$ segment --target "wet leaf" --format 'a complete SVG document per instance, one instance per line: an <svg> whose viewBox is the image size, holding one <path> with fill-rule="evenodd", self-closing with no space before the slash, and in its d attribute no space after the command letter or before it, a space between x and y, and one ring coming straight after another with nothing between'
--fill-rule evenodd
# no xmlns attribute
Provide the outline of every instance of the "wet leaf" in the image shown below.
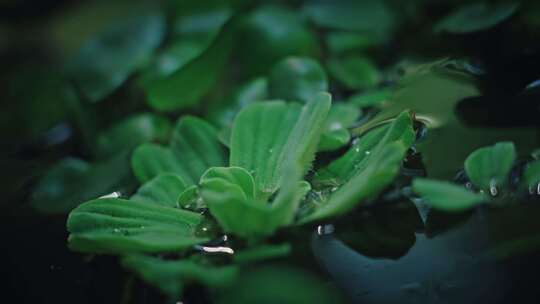
<svg viewBox="0 0 540 304"><path fill-rule="evenodd" d="M287 57L274 66L270 72L268 85L270 98L281 99L288 101L307 102L313 99L317 93L328 90L327 76L323 69L315 60L305 57Z"/></svg>
<svg viewBox="0 0 540 304"><path fill-rule="evenodd" d="M162 15L156 14L149 14L136 17L130 17L119 21L85 43L73 59L67 65L68 74L75 80L77 86L88 100L95 102L100 101L121 85L130 75L149 61L151 55L161 42L165 31L165 21Z"/></svg>
<svg viewBox="0 0 540 304"><path fill-rule="evenodd" d="M129 199L134 201L151 203L171 207L178 207L178 199L180 194L186 189L186 185L179 175L168 173L164 173L157 176L140 187L134 195Z"/></svg>
<svg viewBox="0 0 540 304"><path fill-rule="evenodd" d="M146 282L162 291L166 295L172 299L176 299L180 297L185 286L194 283L201 284L208 287L217 288L222 288L232 283L236 277L238 271L237 266L222 266L216 267L207 265L191 260L166 260L156 257L141 255L130 255L122 258L122 265L127 268L133 271Z"/></svg>
<svg viewBox="0 0 540 304"><path fill-rule="evenodd" d="M178 122L176 126L170 143L170 147L164 147L153 144L144 144L138 147L134 152L132 158L132 167L135 175L141 182L145 182L162 173L168 172L178 174L188 186L196 184L203 173L209 168L213 166L222 166L225 162L225 156L218 140L215 128L203 120L192 116L183 116Z"/></svg>
<svg viewBox="0 0 540 304"><path fill-rule="evenodd" d="M325 129L321 137L318 148L318 151L328 151L335 150L347 144L351 137L348 128L352 126L360 116L361 112L357 107L346 104L334 104L330 110L325 125Z"/></svg>
<svg viewBox="0 0 540 304"><path fill-rule="evenodd" d="M472 192L460 186L447 182L420 178L416 178L413 183L413 190L424 198L429 206L442 211L453 212L458 212L470 209L481 203L485 202L489 199L484 195Z"/></svg>
<svg viewBox="0 0 540 304"><path fill-rule="evenodd" d="M283 175L284 168L291 159L301 165L305 171L313 159L315 151L330 104L330 95L326 93L320 93L310 102L306 104L303 108L296 104L288 104L278 101L253 104L241 111L235 120L232 133L230 161L230 165L244 168L252 173L255 179L257 197L266 199L276 191Z"/></svg>
<svg viewBox="0 0 540 304"><path fill-rule="evenodd" d="M477 187L486 191L489 192L492 187L505 187L507 183L508 175L516 158L516 151L513 143L509 142L501 142L489 147L485 147L475 150L465 161L465 170L472 183Z"/></svg>
<svg viewBox="0 0 540 304"><path fill-rule="evenodd" d="M462 6L456 9L437 23L433 29L437 32L445 31L452 33L466 33L479 31L488 29L502 22L514 14L519 7L519 2L508 1L491 3L487 1L483 2L471 3Z"/></svg>
<svg viewBox="0 0 540 304"><path fill-rule="evenodd" d="M232 48L235 27L232 21L225 26L212 43L206 50L194 59L187 63L179 69L165 78L151 83L146 88L149 105L155 110L164 112L173 111L186 108L197 105L201 100L217 82L218 78L225 67Z"/></svg>
<svg viewBox="0 0 540 304"><path fill-rule="evenodd" d="M378 149L374 156L370 158L365 167L350 178L350 180L335 190L326 201L322 202L312 213L300 220L300 224L324 219L344 214L353 209L367 199L373 198L388 186L394 179L399 171L401 163L405 155L407 148L402 141L397 141L385 145Z"/></svg>
<svg viewBox="0 0 540 304"><path fill-rule="evenodd" d="M402 113L390 124L382 125L377 127L355 140L350 149L341 157L335 160L325 167L317 171L314 180L317 185L338 186L348 181L356 174L366 168L388 144L395 142L402 142L407 148L414 142L415 133L412 127L412 122L410 114L408 111Z"/></svg>
<svg viewBox="0 0 540 304"><path fill-rule="evenodd" d="M242 272L239 277L232 286L225 291L219 298L217 303L233 303L237 304L248 303L287 303L291 304L310 303L341 303L344 301L342 297L338 292L316 277L299 269L276 266L257 268ZM310 291L308 292L298 292L300 291Z"/></svg>
<svg viewBox="0 0 540 304"><path fill-rule="evenodd" d="M350 89L365 89L374 87L380 82L381 77L375 65L368 58L356 56L348 56L341 58L330 58L327 64L330 75L343 85Z"/></svg>
<svg viewBox="0 0 540 304"><path fill-rule="evenodd" d="M84 203L71 212L67 221L67 227L70 234L68 241L71 249L75 251L110 254L173 252L183 250L208 240L194 236L195 226L201 222L202 216L198 213L142 202L119 199L98 199Z"/></svg>
<svg viewBox="0 0 540 304"><path fill-rule="evenodd" d="M398 86L387 106L376 116L367 123L352 131L355 135L362 134L379 124L395 117L406 108L415 112L416 119L424 124L427 128L428 134L423 141L417 144L418 151L422 153L422 158L430 177L445 179L451 178L456 174L456 169L462 166L465 159L473 150L496 142L510 139L517 145L518 149L526 151L537 146L537 141L531 139L536 137L537 131L533 128L491 128L479 127L471 128L456 116L455 106L464 98L479 95L479 90L477 86L477 79L470 75L447 67L448 61L444 60L424 65L407 70L404 77L399 81Z"/></svg>

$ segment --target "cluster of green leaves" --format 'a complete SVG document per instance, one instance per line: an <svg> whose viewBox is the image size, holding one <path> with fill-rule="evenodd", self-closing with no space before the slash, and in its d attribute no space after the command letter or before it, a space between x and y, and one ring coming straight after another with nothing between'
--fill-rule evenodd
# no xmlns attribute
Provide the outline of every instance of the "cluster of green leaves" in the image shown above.
<svg viewBox="0 0 540 304"><path fill-rule="evenodd" d="M122 265L176 301L188 284L204 285L226 302L337 302L340 297L312 276L292 268L251 268L260 262L289 255L295 244L271 238L287 229L304 229L323 222L336 222L363 207L384 201L380 198L394 188L403 195L411 179L404 174L408 154L419 151L431 179L415 178L411 187L431 208L445 212L468 211L479 204L502 205L508 197L538 189L540 164L538 160L527 163L518 191L509 183L509 175L517 159L513 144L505 142L471 151L494 142L511 139L524 151L529 150L536 130L472 129L455 114L458 101L481 94L474 68L458 60L445 59L418 66L417 60L431 60L432 54L395 64L386 54L403 25L417 22L411 12L422 11L423 2L374 1L305 1L298 5L211 1L207 4L171 3L166 11L153 7L140 16L124 16L93 35L65 66L70 85L54 83L52 98L61 100L81 139L84 157L67 157L49 169L33 190L32 206L44 213L68 214L69 247L78 252L119 255ZM482 1L464 5L428 22L431 38L487 31L514 16L521 8L520 4ZM359 226L371 234L362 236L374 247L411 248L415 234L403 236L375 220L364 219ZM464 187L444 181L463 164L470 183ZM391 227L417 229L389 212ZM211 252L234 253L230 259L214 259ZM429 136L418 142L422 129L417 124L423 124ZM295 293L293 288L310 289L312 293ZM120 192L120 197L102 196L114 191ZM124 112L140 111L125 118ZM174 126L170 118L180 117ZM50 128L49 120L39 123Z"/></svg>

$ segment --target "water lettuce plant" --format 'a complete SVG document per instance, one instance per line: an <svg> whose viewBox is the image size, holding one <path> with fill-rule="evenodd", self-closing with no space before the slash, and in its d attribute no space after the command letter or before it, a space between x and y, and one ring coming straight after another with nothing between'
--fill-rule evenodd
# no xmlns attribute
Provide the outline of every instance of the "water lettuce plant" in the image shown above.
<svg viewBox="0 0 540 304"><path fill-rule="evenodd" d="M0 122L13 128L8 139L22 144L5 146L8 154L18 156L5 165L6 202L17 201L14 189L23 189L32 217L48 224L61 222L60 242L68 241L62 253L91 271L106 268L105 276L124 283L123 289L110 283L126 303L255 303L338 303L350 301L363 303L464 302L483 292L479 285L503 292L503 287L492 285L500 265L539 252L540 178L538 49L534 42L540 6L522 1L365 1L179 1L100 4L110 13L100 14L84 9L66 20L61 17L40 33L51 33L64 59L42 67L29 63L10 72L6 101L14 98L15 115L2 115ZM84 16L101 16L88 24ZM108 283L90 274L90 279ZM9 170L22 162L20 170Z"/></svg>

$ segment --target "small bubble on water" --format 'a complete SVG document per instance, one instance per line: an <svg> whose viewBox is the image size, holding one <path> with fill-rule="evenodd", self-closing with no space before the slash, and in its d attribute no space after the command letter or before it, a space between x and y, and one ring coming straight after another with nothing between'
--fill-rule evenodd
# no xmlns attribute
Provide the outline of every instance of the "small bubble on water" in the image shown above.
<svg viewBox="0 0 540 304"><path fill-rule="evenodd" d="M360 152L360 148L356 147L358 148L355 148L355 152L358 152L356 153Z"/></svg>
<svg viewBox="0 0 540 304"><path fill-rule="evenodd" d="M366 156L367 155L370 155L371 152L369 151L365 151Z"/></svg>

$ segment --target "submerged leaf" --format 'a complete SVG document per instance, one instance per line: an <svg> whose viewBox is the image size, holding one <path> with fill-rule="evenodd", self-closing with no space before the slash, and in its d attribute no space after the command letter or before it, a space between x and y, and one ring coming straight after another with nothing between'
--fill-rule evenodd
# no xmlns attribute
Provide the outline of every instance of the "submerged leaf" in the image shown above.
<svg viewBox="0 0 540 304"><path fill-rule="evenodd" d="M166 260L156 257L141 255L130 255L122 258L122 265L138 274L143 280L159 289L170 298L175 299L181 296L184 287L192 283L198 283L206 286L215 288L224 287L232 283L236 277L238 271L237 266L222 266L216 267L202 264L192 260Z"/></svg>
<svg viewBox="0 0 540 304"><path fill-rule="evenodd" d="M475 193L457 185L447 182L418 178L413 181L413 190L422 196L430 206L436 209L449 212L459 212L465 210L470 209L479 204L486 201L487 199L484 195Z"/></svg>
<svg viewBox="0 0 540 304"><path fill-rule="evenodd" d="M513 143L509 142L501 142L491 146L478 149L472 153L465 161L465 170L472 183L477 187L486 191L490 192L493 187L502 187L506 186L509 172L511 171L513 164L516 158L516 151Z"/></svg>
<svg viewBox="0 0 540 304"><path fill-rule="evenodd" d="M67 228L70 233L68 241L71 249L76 251L106 254L121 254L143 252L150 253L179 251L200 243L207 241L207 239L196 237L194 233L195 227L202 221L202 216L198 213L142 202L119 199L98 199L84 203L71 212L67 221Z"/></svg>

